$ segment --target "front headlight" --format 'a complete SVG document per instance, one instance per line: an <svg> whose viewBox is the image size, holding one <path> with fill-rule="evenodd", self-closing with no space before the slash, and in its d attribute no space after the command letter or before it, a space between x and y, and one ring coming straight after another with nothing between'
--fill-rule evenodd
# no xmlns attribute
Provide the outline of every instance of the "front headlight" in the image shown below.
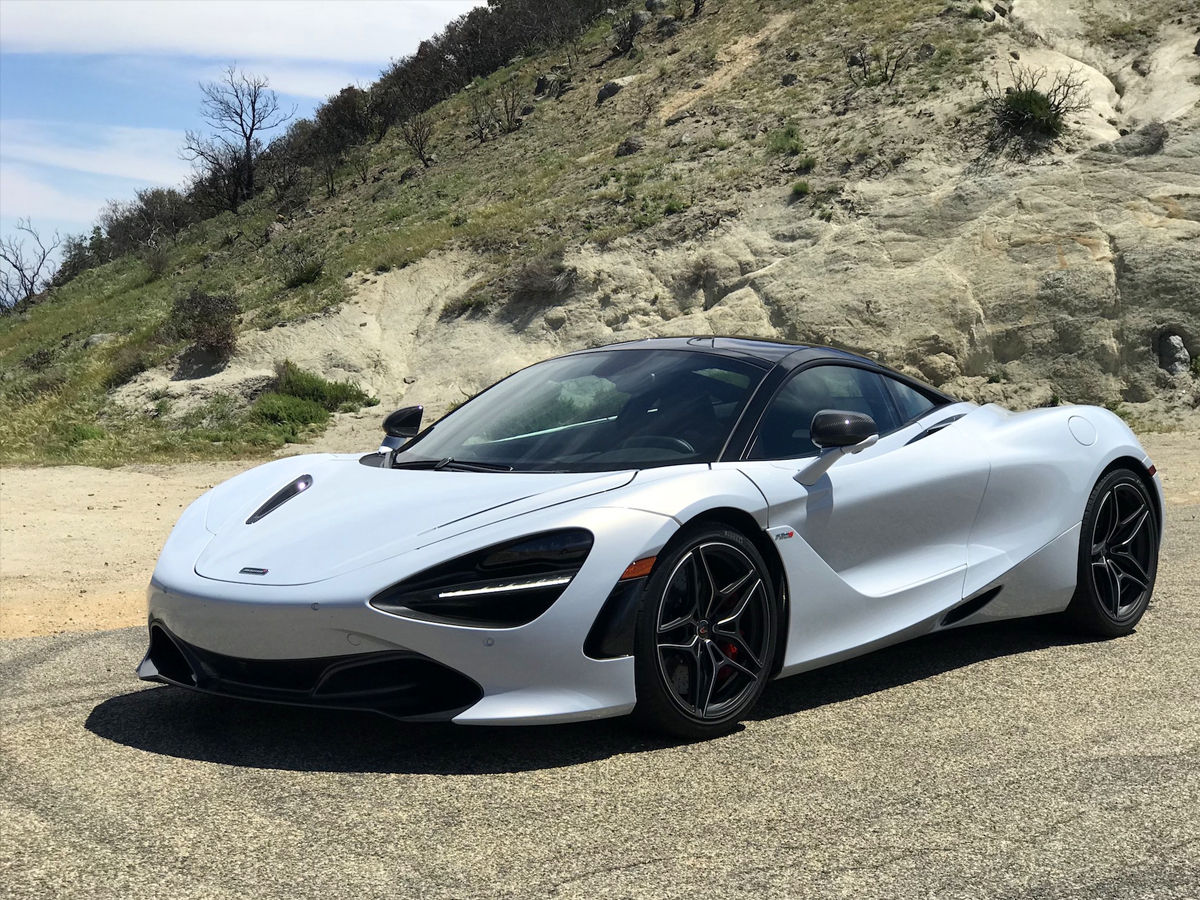
<svg viewBox="0 0 1200 900"><path fill-rule="evenodd" d="M540 533L479 550L423 571L384 590L371 599L371 605L384 612L405 617L481 627L505 628L526 624L541 615L558 599L582 566L593 545L593 535L584 529L572 528Z"/></svg>

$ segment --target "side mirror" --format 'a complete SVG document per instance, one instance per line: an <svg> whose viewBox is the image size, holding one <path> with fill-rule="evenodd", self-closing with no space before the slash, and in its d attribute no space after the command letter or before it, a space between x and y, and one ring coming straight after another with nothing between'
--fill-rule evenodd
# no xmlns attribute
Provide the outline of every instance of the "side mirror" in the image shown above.
<svg viewBox="0 0 1200 900"><path fill-rule="evenodd" d="M810 426L810 440L822 451L817 457L793 476L795 481L807 487L814 485L842 455L857 453L874 445L878 440L878 429L872 417L861 413L837 410L822 410L815 415Z"/></svg>
<svg viewBox="0 0 1200 900"><path fill-rule="evenodd" d="M810 437L814 445L821 449L851 447L878 433L876 424L871 416L861 413L828 409L817 412L814 416L810 426Z"/></svg>
<svg viewBox="0 0 1200 900"><path fill-rule="evenodd" d="M417 405L398 409L387 416L383 422L383 429L388 436L407 439L416 436L419 432L423 414L423 406Z"/></svg>
<svg viewBox="0 0 1200 900"><path fill-rule="evenodd" d="M407 440L419 434L423 411L423 407L418 405L398 409L387 416L382 423L386 436L377 452L386 453L397 449Z"/></svg>

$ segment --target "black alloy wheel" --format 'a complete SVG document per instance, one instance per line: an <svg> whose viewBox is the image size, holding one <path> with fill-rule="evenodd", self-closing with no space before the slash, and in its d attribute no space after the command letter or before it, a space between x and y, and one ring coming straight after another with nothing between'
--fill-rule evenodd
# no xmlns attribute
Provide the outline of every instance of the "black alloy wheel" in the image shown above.
<svg viewBox="0 0 1200 900"><path fill-rule="evenodd" d="M1106 637L1120 636L1131 632L1148 607L1156 576L1160 531L1155 508L1149 492L1140 478L1128 469L1117 469L1104 476L1096 485L1085 509L1080 540L1078 585L1067 614L1084 630Z"/></svg>
<svg viewBox="0 0 1200 900"><path fill-rule="evenodd" d="M638 701L635 716L654 729L689 738L709 737L726 732L755 704L771 675L778 629L778 606L767 566L752 542L740 533L717 525L685 530L658 563L648 583L638 625L636 655Z"/></svg>

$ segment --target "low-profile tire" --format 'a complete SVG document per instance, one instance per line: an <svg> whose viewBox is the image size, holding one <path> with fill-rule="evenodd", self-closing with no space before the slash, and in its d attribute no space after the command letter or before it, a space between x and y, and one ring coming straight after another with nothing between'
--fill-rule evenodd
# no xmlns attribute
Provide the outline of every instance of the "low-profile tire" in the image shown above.
<svg viewBox="0 0 1200 900"><path fill-rule="evenodd" d="M775 589L767 566L754 544L742 533L721 525L700 525L683 530L659 558L645 589L635 631L635 662L637 702L633 717L646 728L678 737L700 739L727 733L754 706L770 678L778 635L779 612Z"/></svg>
<svg viewBox="0 0 1200 900"><path fill-rule="evenodd" d="M1066 619L1074 627L1086 633L1102 637L1118 637L1132 632L1149 605L1155 581L1161 531L1152 497L1141 478L1130 469L1120 468L1107 473L1095 485L1084 511L1080 540L1077 589L1066 612Z"/></svg>

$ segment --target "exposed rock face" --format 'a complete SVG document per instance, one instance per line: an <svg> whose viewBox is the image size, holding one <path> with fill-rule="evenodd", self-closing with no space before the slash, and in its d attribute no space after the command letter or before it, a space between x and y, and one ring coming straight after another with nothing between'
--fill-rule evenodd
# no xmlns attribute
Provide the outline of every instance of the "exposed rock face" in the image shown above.
<svg viewBox="0 0 1200 900"><path fill-rule="evenodd" d="M1189 371L1191 358L1182 338L1176 334L1168 334L1161 339L1159 350L1160 364L1169 374L1180 375Z"/></svg>
<svg viewBox="0 0 1200 900"><path fill-rule="evenodd" d="M1102 145L1096 148L1099 152L1110 152L1125 156L1139 156L1150 155L1161 151L1168 136L1167 128L1161 122L1153 122L1108 144Z"/></svg>

